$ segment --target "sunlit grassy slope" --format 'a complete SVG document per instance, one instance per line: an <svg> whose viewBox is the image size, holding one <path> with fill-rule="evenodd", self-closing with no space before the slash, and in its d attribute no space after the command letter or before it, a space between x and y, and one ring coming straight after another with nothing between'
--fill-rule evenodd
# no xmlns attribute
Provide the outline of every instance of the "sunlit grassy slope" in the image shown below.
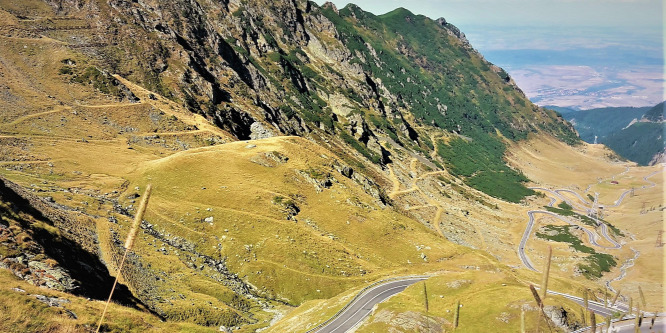
<svg viewBox="0 0 666 333"><path fill-rule="evenodd" d="M512 148L508 156L509 161L514 165L521 168L529 178L533 180L536 186L554 189L567 189L575 191L588 199L598 194L599 202L607 207L602 212L603 219L609 222L626 234L620 241L623 246L618 250L595 249L614 256L618 261L617 267L596 282L612 281L611 286L626 295L639 298L638 285L644 290L649 309L663 309L664 247L657 247L657 235L663 228L663 207L664 203L663 174L663 166L639 167L631 162L619 161L611 151L602 145L592 145L586 144L573 148L551 139L540 137L527 141ZM580 254L571 251L568 247L558 244L561 248L553 253L556 257L561 256L560 264L564 271L572 272L567 263ZM537 240L527 245L542 253L552 242ZM624 192L634 189L634 194L628 193L618 207L612 207ZM544 217L536 224L563 224L552 219ZM588 238L580 233L579 237L584 243ZM627 275L622 274L623 266L631 267L626 269ZM629 259L636 257L634 267ZM578 200L573 196L567 195L573 200ZM549 201L544 198L543 206Z"/></svg>
<svg viewBox="0 0 666 333"><path fill-rule="evenodd" d="M416 161L444 162L431 151L444 133L417 128L420 143L407 138L402 122L369 121L374 132L392 132L405 146L393 148L391 168L368 163L352 145L330 144L338 136L284 137L240 142L213 124L212 116L192 113L177 103L117 76L101 74L89 68L104 68L88 50L69 47L61 40L29 33L35 21L21 20L0 9L0 21L21 28L26 35L3 34L0 39L0 174L68 211L88 216L98 239L99 255L114 276L137 197L149 182L155 188L141 232L120 281L168 323L161 323L154 315L113 306L107 321L113 330L195 330L243 323L242 333L265 327L277 311L287 316L270 329L275 332L299 331L326 319L363 286L387 276L432 273L433 316L450 321L450 313L444 312L458 296L465 306L460 323L472 328L496 324L495 314L509 313L508 332L515 328L516 304L530 301L525 282L539 280L537 275L512 272L519 268L515 248L523 229L527 209L543 206L546 199L532 198L519 204L504 202L475 191L445 170L436 171ZM498 86L483 92L484 101L459 100L476 81L502 81L483 63L483 73L470 74L449 105L448 116L423 113L435 104L433 95L422 102L421 119L447 121L446 128L456 131L458 122L471 132L475 124L464 120L464 110L482 102L484 130L474 129L476 144L495 129L498 113L492 102L502 90L512 97L500 103L505 109L518 108L524 117L503 115L500 132L507 137L529 128L534 116L570 138L570 134L553 113L536 112L512 86ZM530 180L561 186L581 186L595 180L583 172L595 167L606 175L624 170L624 166L610 164L601 156L590 161L555 140L535 150L525 149L533 166L519 164ZM102 303L71 297L78 320L61 319L55 310L45 310L20 295L2 288L0 302L22 304L11 309L8 324L21 329L79 329L93 323ZM395 312L419 312L418 285L379 308ZM0 0L1 7L23 15L52 15L50 7L38 1L17 2ZM492 300L502 287L512 291L511 303L491 302L486 313L481 311L486 292ZM382 203L390 189L396 201L414 199L409 211L402 211L399 204ZM2 272L0 285L18 285L32 293L36 290ZM501 137L492 137L496 164L505 148ZM459 288L444 288L451 278L473 281ZM542 149L571 152L565 162L557 155L541 154ZM545 245L536 245L531 255L539 265ZM646 271L657 267L643 257L636 264ZM376 182L393 181L393 189L374 184L366 176L374 174ZM388 326L375 316L367 324L382 330ZM114 95L125 87L138 99L134 100ZM454 244L438 234L446 235L481 250ZM255 100L236 98L238 108L245 108ZM447 88L451 78L426 82ZM408 67L411 78L422 72L418 67ZM393 25L402 20L399 15L385 18ZM553 284L564 291L578 288L572 285ZM430 224L417 222L412 217L422 214ZM178 71L163 75L176 83ZM446 33L445 39L459 45L460 41ZM559 167L560 171L544 175L539 172ZM640 278L657 279L658 273L648 273ZM556 275L570 276L564 265ZM399 86L400 77L390 79L395 89ZM651 227L657 223L656 213L651 212ZM67 32L55 31L50 36L66 36ZM426 28L443 29L428 21ZM350 163L349 156L356 156L357 164ZM499 260L515 265L507 268ZM84 20L73 18L71 24ZM396 47L382 44L388 50Z"/></svg>
<svg viewBox="0 0 666 333"><path fill-rule="evenodd" d="M427 263L468 252L437 237L434 232L382 205L359 189L358 185L330 166L339 163L331 153L301 138L289 137L246 142L238 142L215 147L194 149L151 162L142 167L131 187L149 182L156 187L146 219L165 232L197 240L197 247L207 255L228 257L230 268L273 297L297 304L313 296L330 297L344 290L352 283L394 269L420 271L428 269ZM317 190L316 181L331 183L330 187ZM276 162L269 156L279 156L287 162ZM427 244L428 249L418 250L417 246ZM427 262L421 258L421 252L430 258Z"/></svg>

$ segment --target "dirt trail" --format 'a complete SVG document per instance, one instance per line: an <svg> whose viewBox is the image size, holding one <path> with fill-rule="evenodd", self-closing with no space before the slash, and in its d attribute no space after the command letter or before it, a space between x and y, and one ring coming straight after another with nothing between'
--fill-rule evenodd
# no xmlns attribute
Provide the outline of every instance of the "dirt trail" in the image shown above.
<svg viewBox="0 0 666 333"><path fill-rule="evenodd" d="M164 132L150 132L138 134L141 136L156 136L154 135L163 136L170 136L185 135L194 134L198 133L209 132L208 130L196 129L198 130L184 131Z"/></svg>
<svg viewBox="0 0 666 333"><path fill-rule="evenodd" d="M400 187L400 183L395 174L392 166L389 166L390 175L389 175L393 183L393 188L389 195L390 199L400 195L414 192L418 192L419 196L423 198L427 203L427 205L417 206L411 207L407 209L408 211L412 210L429 208L434 207L437 209L434 217L431 223L440 236L446 238L441 230L440 221L441 217L444 212L444 209L440 203L429 196L419 187L418 182L427 178L428 177L441 174L447 174L447 171L433 171L424 173L417 177L418 171L415 164L420 160L416 158L412 158L410 161L410 170L414 177L411 188L402 190L398 190ZM471 224L475 231L480 237L482 248L487 248L485 240L479 229L475 224Z"/></svg>
<svg viewBox="0 0 666 333"><path fill-rule="evenodd" d="M201 130L208 131L230 141L236 141L236 139L228 133L210 123L207 119L200 115L188 112L181 112L182 107L174 102L133 83L118 75L112 75L125 85L138 97L143 101L168 114L174 116L188 125L192 125Z"/></svg>
<svg viewBox="0 0 666 333"><path fill-rule="evenodd" d="M437 156L437 144L436 137L433 135L432 134L430 138L431 140L431 141L435 147L436 148L432 150L431 155L431 159L435 160Z"/></svg>
<svg viewBox="0 0 666 333"><path fill-rule="evenodd" d="M388 165L389 173L389 177L392 183L392 188L390 193L389 194L389 198L393 198L399 191L401 184L397 177L396 178L395 172L392 165Z"/></svg>
<svg viewBox="0 0 666 333"><path fill-rule="evenodd" d="M3 127L16 125L27 120L50 114L57 113L67 110L71 110L71 107L59 107L59 108L52 110L37 113L31 114L15 119L12 121L8 123L3 125Z"/></svg>
<svg viewBox="0 0 666 333"><path fill-rule="evenodd" d="M116 272L114 272L117 277L117 273L118 275L116 264L112 259L108 245L111 244L110 227L111 222L101 218L99 219L95 219L96 227L96 233L98 238L98 242L101 254L102 260L106 263L109 268L113 267Z"/></svg>

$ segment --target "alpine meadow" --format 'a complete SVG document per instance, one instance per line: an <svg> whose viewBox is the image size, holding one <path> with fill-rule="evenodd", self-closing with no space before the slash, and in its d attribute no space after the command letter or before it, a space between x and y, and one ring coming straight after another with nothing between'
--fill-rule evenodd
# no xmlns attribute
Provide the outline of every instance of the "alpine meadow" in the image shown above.
<svg viewBox="0 0 666 333"><path fill-rule="evenodd" d="M0 0L0 332L31 332L582 332L595 323L604 333L626 323L656 330L664 326L663 193L663 108L620 117L624 125L581 113L564 114L532 104L508 72L485 59L470 43L463 32L444 18L434 19L399 8L379 16L352 4L342 7L302 0ZM604 141L589 143L594 124L603 127Z"/></svg>

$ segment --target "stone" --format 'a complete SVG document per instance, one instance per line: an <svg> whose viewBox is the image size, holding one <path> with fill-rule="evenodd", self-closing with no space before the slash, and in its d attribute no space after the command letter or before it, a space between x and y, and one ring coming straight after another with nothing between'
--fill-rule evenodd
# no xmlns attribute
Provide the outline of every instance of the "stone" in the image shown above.
<svg viewBox="0 0 666 333"><path fill-rule="evenodd" d="M557 327L564 329L566 331L575 331L582 327L579 322L571 320L573 319L568 317L568 313L563 307L555 306L544 306L544 311L547 315Z"/></svg>
<svg viewBox="0 0 666 333"><path fill-rule="evenodd" d="M212 223L214 221L214 217L212 216L208 216L210 217L207 217L203 220L208 223Z"/></svg>
<svg viewBox="0 0 666 333"><path fill-rule="evenodd" d="M255 140L268 138L276 136L275 135L275 134L264 126L261 122L255 122L250 125L250 139Z"/></svg>
<svg viewBox="0 0 666 333"><path fill-rule="evenodd" d="M71 303L72 302L64 298L52 297L50 297L42 295L36 294L38 295L30 295L33 296L38 300L52 307L61 307L65 304Z"/></svg>

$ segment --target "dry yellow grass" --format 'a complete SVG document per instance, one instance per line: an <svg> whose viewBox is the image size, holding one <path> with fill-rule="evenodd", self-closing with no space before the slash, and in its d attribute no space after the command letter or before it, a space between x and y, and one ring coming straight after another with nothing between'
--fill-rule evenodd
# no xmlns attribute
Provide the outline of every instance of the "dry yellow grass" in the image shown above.
<svg viewBox="0 0 666 333"><path fill-rule="evenodd" d="M0 332L89 332L95 327L104 306L104 302L92 300L65 293L37 287L15 277L10 271L0 270L0 320ZM166 331L197 332L215 332L217 329L207 329L203 327L185 323L175 323L163 322L159 318L148 313L111 303L108 311L107 318L103 327L108 332L162 332ZM34 295L43 295L49 297L57 297L70 301L59 307L51 307L37 300ZM74 320L65 310L73 312L78 318ZM14 287L26 291L24 292L13 290Z"/></svg>
<svg viewBox="0 0 666 333"><path fill-rule="evenodd" d="M663 247L655 247L657 234L663 227L663 166L639 167L632 163L609 159L610 151L602 145L583 144L577 147L570 147L549 138L535 138L512 147L508 160L523 171L537 186L555 189L562 188L574 190L583 196L599 194L599 203L606 205L602 217L628 235L622 239L623 245L622 250L607 250L602 252L610 253L618 258L618 267L604 276L603 280L618 279L621 273L619 268L635 255L634 250L641 252L634 266L628 269L625 277L610 284L614 289L623 289L623 294L638 297L638 284L644 289L649 309L664 309L663 297L664 261ZM617 201L622 193L633 188L634 195L628 194L618 207L609 207ZM531 244L539 253L545 249L546 242L538 241ZM645 188L640 187L650 184L642 178L653 174L648 180L657 184L653 187ZM557 251L557 245L554 249L554 264L557 264L557 253L561 254L566 248ZM540 223L557 224L552 220L544 217ZM550 200L545 198L540 200L544 206ZM570 266L563 262L563 269ZM576 201L574 196L566 196Z"/></svg>
<svg viewBox="0 0 666 333"><path fill-rule="evenodd" d="M409 287L403 292L378 305L372 317L368 318L359 328L357 332L388 332L391 328L403 331L418 332L426 329L427 321L434 330L453 331L455 308L458 301L461 305L457 332L485 332L491 327L494 332L519 332L521 325L521 311L525 310L526 331L531 332L539 325L542 331L548 331L546 322L539 319L540 311L526 283L529 279L538 280L539 275L529 272L515 272L498 265L493 271L489 269L448 271L427 280L429 299L429 312L427 318L423 304L423 288L418 284ZM575 320L579 320L572 310L577 309L577 304L558 297L549 296L544 306L563 306ZM573 287L567 282L555 279L551 281L554 288L564 289Z"/></svg>
<svg viewBox="0 0 666 333"><path fill-rule="evenodd" d="M452 180L447 172L433 173L410 156L395 156L404 161L383 180L392 185L396 199L414 195L413 213L430 222L429 228L391 209L385 209L353 182L330 167L336 157L332 152L301 138L276 138L251 142L257 147L247 148L248 142L233 142L230 135L160 96L149 98L150 92L116 76L142 100L138 103L120 102L58 74L64 60L71 59L82 67L95 65L93 61L50 38L0 38L0 71L4 83L16 94L15 104L0 103L0 137L3 149L0 160L0 173L24 186L46 191L56 202L102 218L96 220L102 256L112 269L117 265L111 246L112 238L126 236L131 220L113 211L112 199L126 209L136 186L154 183L155 193L145 219L170 242L177 238L193 246L196 252L218 260L226 259L228 269L258 288L258 293L295 305L306 302L274 327L277 333L281 327L303 327L335 312L353 292L370 282L386 276L431 272L459 275L480 282L498 268L497 260L519 267L515 249L526 222L526 211L549 202L540 198L522 205L503 203L457 183L442 190L437 176ZM215 307L232 311L233 290L212 279L210 271L192 269L203 266L186 251L143 231L137 237L136 252L151 279L149 286L163 311L173 314L191 309ZM588 146L572 149L550 139L533 140L508 157L538 183L573 187L596 182L597 175L588 174L591 167L604 177L624 170L623 163L609 163L602 148ZM487 314L481 311L480 295L501 296L505 288L495 285L503 280L475 283L471 290L455 296L470 304L470 312L461 314L461 325L487 325L482 319L474 324L470 318L503 312L506 304L494 304ZM148 315L112 306L108 318L122 330L194 329L194 325L173 326L157 323ZM658 265L640 256L636 266L640 277L628 276L625 281L640 281L650 304L658 274L652 270ZM567 290L575 287L557 281L557 276L568 276L565 258L570 255L565 246L554 245L552 289ZM502 265L502 278L510 282L505 289L517 290L517 301L527 294L526 283L538 279L537 275L511 276ZM77 302L78 310L90 315L72 325L90 322L101 308L101 302ZM287 162L269 167L252 162L275 151L290 158ZM335 179L330 187L319 192L302 174ZM495 258L445 241L437 232L493 254ZM294 203L300 209L295 218L287 219L278 199ZM643 253L649 254L648 235L636 230L645 242L635 241ZM260 322L271 316L257 307L249 310ZM599 185L602 201L614 195L613 188ZM477 265L484 271L476 275L461 270L460 266ZM20 24L2 19L9 16L0 10L0 22ZM273 302L279 312L292 308ZM430 307L449 306L436 299ZM118 225L107 222L108 215L118 219ZM435 288L430 293L456 293ZM2 7L12 5L10 0L0 0ZM132 320L123 324L124 310ZM401 310L419 306L408 302ZM264 324L245 327L248 332ZM543 245L537 244L535 253L540 253ZM540 267L540 259L532 254L532 258ZM508 308L512 317L517 308Z"/></svg>

